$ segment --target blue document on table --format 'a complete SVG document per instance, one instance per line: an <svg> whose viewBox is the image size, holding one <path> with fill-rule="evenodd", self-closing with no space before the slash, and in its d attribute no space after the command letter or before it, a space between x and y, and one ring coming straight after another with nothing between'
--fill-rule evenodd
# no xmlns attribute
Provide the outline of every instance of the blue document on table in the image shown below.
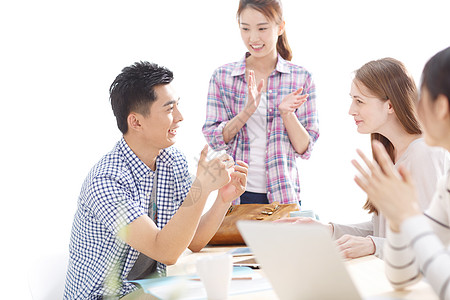
<svg viewBox="0 0 450 300"><path fill-rule="evenodd" d="M198 276L171 276L167 277L136 280L130 281L140 285L146 293L148 293L160 299L173 299L196 300L200 300L207 299L206 292L202 282L198 280ZM232 277L235 278L251 278L253 279L237 280L232 280L230 286L229 295L235 295L255 292L272 289L272 288L268 280L262 277L261 274L256 273L253 269L245 267L234 267Z"/></svg>
<svg viewBox="0 0 450 300"><path fill-rule="evenodd" d="M248 256L253 255L253 253L249 247L236 247L238 248L234 248L226 252L234 257L239 256Z"/></svg>

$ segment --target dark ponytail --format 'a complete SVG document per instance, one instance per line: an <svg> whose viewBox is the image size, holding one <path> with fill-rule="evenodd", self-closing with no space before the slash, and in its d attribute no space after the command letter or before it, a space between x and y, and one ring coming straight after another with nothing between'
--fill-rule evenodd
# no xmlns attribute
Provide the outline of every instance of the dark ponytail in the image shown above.
<svg viewBox="0 0 450 300"><path fill-rule="evenodd" d="M277 50L283 59L290 61L292 60L292 51L287 40L286 32L282 32L284 33L278 37L277 46Z"/></svg>

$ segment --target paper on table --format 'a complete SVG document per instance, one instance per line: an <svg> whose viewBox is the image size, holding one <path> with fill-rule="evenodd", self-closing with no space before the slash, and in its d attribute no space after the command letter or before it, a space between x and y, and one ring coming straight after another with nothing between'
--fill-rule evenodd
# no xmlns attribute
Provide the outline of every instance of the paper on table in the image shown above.
<svg viewBox="0 0 450 300"><path fill-rule="evenodd" d="M202 281L189 280L195 278L199 278L196 276L174 276L170 277L137 280L131 281L140 285L146 293L150 293L160 299L174 299L195 300L206 299L206 293ZM248 280L232 280L230 286L229 295L236 295L272 289L269 281L249 268L234 267L232 277L251 277L254 279Z"/></svg>
<svg viewBox="0 0 450 300"><path fill-rule="evenodd" d="M234 257L239 256L243 256L254 255L249 247L237 247L239 248L234 248L228 251L227 253L231 254Z"/></svg>

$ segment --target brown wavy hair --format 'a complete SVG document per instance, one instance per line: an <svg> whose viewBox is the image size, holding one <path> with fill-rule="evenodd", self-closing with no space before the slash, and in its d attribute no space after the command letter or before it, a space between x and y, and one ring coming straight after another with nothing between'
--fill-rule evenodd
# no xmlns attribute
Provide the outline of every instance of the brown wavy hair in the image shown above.
<svg viewBox="0 0 450 300"><path fill-rule="evenodd" d="M274 21L276 24L280 24L283 20L282 5L280 0L240 0L238 10L236 14L238 21L243 10L248 7L254 9L258 11L268 18L270 21ZM285 31L278 37L277 44L277 50L283 59L290 61L292 60L292 51L287 40L286 31Z"/></svg>
<svg viewBox="0 0 450 300"><path fill-rule="evenodd" d="M385 58L368 62L359 69L355 71L355 76L354 81L356 85L361 84L365 86L375 97L385 101L390 100L397 117L406 132L410 134L422 134L421 128L417 117L416 106L418 99L418 92L414 80L401 62L392 58ZM378 133L371 133L371 140L378 140L384 145L393 163L395 163L395 151L393 144L384 136ZM374 212L378 214L377 210L372 204L368 198L363 207L371 213ZM372 156L376 159L372 149Z"/></svg>

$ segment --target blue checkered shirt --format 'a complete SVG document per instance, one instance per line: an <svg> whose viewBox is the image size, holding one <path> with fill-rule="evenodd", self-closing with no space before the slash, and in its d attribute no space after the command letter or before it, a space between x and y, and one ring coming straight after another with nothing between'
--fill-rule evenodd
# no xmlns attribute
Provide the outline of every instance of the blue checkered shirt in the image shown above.
<svg viewBox="0 0 450 300"><path fill-rule="evenodd" d="M117 237L119 230L139 217L148 213L153 182L156 174L138 158L122 138L116 145L111 152L104 156L92 169L88 175L82 187L78 202L78 206L74 219L70 243L70 256L63 299L100 299L104 296L122 297L137 288L126 279L140 253ZM157 159L157 216L156 225L161 229L170 220L184 200L192 184L192 180L185 156L175 148L170 147L162 150ZM157 271L161 274L165 274L165 265L157 262Z"/></svg>

